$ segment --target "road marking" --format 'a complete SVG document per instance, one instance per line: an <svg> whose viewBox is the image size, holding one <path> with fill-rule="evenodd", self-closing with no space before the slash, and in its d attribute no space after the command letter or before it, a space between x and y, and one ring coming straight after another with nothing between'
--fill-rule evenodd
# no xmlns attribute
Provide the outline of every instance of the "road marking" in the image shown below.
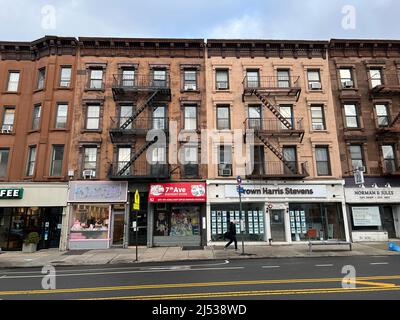
<svg viewBox="0 0 400 320"><path fill-rule="evenodd" d="M271 268L280 268L280 266L262 266L262 268L268 268L266 269Z"/></svg>
<svg viewBox="0 0 400 320"><path fill-rule="evenodd" d="M158 266L144 266L142 267L128 267L110 268L106 268L84 269L71 269L57 270L57 273L68 273L72 272L93 271L103 271L124 270L141 270L155 268ZM42 270L37 270L35 271L11 272L0 272L0 275L5 275L3 276L18 274L40 274ZM188 265L188 267L199 267L220 266L225 265L231 263L227 260L223 261L225 262L220 263L208 264ZM55 266L56 270L59 267L65 267L64 265L62 266ZM165 269L168 266L164 266ZM177 266L175 267L179 267L181 266Z"/></svg>
<svg viewBox="0 0 400 320"><path fill-rule="evenodd" d="M146 273L169 272L177 272L194 271L227 270L235 270L244 269L244 267L225 267L223 268L203 268L195 269L187 268L172 269L158 270L160 269L154 270L147 270L127 271L105 272L78 273L68 274L58 274L57 272L57 277L87 276L117 274L125 274ZM7 276L4 278L0 278L0 280L8 279L12 279L35 278L43 278L43 275L32 275L28 276Z"/></svg>
<svg viewBox="0 0 400 320"><path fill-rule="evenodd" d="M396 284L388 283L373 282L365 281L353 281L351 280L349 281L350 283L359 284L373 286L390 287L394 287L398 286Z"/></svg>
<svg viewBox="0 0 400 320"><path fill-rule="evenodd" d="M378 262L374 263L370 263L370 265L387 265L390 263L386 262Z"/></svg>
<svg viewBox="0 0 400 320"><path fill-rule="evenodd" d="M331 267L335 265L332 264L322 264L318 265L314 265L317 267Z"/></svg>
<svg viewBox="0 0 400 320"><path fill-rule="evenodd" d="M338 288L310 289L273 290L257 291L222 292L204 293L177 294L165 295L132 296L120 297L95 298L87 299L78 299L81 300L152 300L193 299L210 298L233 297L256 296L293 295L316 294L343 293L366 292L395 291L400 291L400 286L398 287L384 287L352 288L348 289Z"/></svg>
<svg viewBox="0 0 400 320"><path fill-rule="evenodd" d="M0 296L25 295L37 295L74 293L78 293L114 291L137 290L157 289L176 288L210 287L229 286L254 285L277 284L311 283L321 283L342 282L344 278L310 278L306 279L292 279L270 280L256 280L242 281L220 282L189 283L163 284L138 285L124 286L97 287L85 288L55 289L57 290L31 290L9 291L0 291ZM356 281L380 280L396 280L400 279L400 275L394 275L392 276L380 276L360 277L356 278Z"/></svg>

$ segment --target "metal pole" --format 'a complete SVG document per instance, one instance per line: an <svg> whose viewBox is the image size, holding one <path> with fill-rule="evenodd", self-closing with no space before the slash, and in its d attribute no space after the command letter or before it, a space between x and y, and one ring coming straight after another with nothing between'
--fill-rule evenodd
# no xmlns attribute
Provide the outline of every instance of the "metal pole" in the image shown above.
<svg viewBox="0 0 400 320"><path fill-rule="evenodd" d="M243 224L244 226L244 222L242 225L242 223L244 216L243 218L242 206L241 195L241 191L239 188L239 199L240 207L239 205L240 211L240 215L241 219L240 224L242 242L242 255L246 254L245 253L244 248L244 230L242 230L242 226Z"/></svg>
<svg viewBox="0 0 400 320"><path fill-rule="evenodd" d="M135 217L136 225L135 237L136 239L135 238L136 245L136 261L138 261L138 212L136 212L136 219Z"/></svg>

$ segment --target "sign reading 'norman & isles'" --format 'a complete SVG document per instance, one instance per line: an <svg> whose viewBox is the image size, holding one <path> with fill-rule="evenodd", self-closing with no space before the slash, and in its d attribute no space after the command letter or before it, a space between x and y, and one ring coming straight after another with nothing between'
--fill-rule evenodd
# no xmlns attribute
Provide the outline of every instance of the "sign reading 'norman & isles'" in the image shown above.
<svg viewBox="0 0 400 320"><path fill-rule="evenodd" d="M0 200L17 199L22 199L23 197L23 189L21 188L19 189L0 189Z"/></svg>

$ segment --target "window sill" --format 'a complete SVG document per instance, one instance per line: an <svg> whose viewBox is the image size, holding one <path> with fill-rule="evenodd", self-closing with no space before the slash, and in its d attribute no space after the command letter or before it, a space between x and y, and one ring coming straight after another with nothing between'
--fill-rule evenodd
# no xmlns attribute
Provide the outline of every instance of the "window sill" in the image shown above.
<svg viewBox="0 0 400 320"><path fill-rule="evenodd" d="M67 132L70 130L67 128L52 128L48 130L51 132Z"/></svg>
<svg viewBox="0 0 400 320"><path fill-rule="evenodd" d="M219 93L227 93L231 94L232 92L233 91L229 89L221 90L213 89L213 92L214 94Z"/></svg>
<svg viewBox="0 0 400 320"><path fill-rule="evenodd" d="M104 94L105 90L104 88L100 89L89 88L85 88L84 91L87 92L103 92Z"/></svg>
<svg viewBox="0 0 400 320"><path fill-rule="evenodd" d="M9 133L5 133L0 131L0 135L3 136L15 136L16 134L14 131Z"/></svg>
<svg viewBox="0 0 400 320"><path fill-rule="evenodd" d="M342 88L341 86L340 90L343 91L358 91L359 90L358 87L348 88Z"/></svg>
<svg viewBox="0 0 400 320"><path fill-rule="evenodd" d="M81 130L81 132L82 134L87 133L96 133L101 134L102 132L102 130L98 129L90 130L92 129L85 129Z"/></svg>
<svg viewBox="0 0 400 320"><path fill-rule="evenodd" d="M19 95L22 93L19 91L4 91L0 94L5 95L7 94L12 95Z"/></svg>
<svg viewBox="0 0 400 320"><path fill-rule="evenodd" d="M28 134L35 133L40 133L40 129L30 129L32 130L28 130Z"/></svg>
<svg viewBox="0 0 400 320"><path fill-rule="evenodd" d="M350 132L359 131L363 132L366 130L363 128L344 128L343 131L345 132L349 131Z"/></svg>
<svg viewBox="0 0 400 320"><path fill-rule="evenodd" d="M49 180L64 180L65 178L65 176L45 176L42 178Z"/></svg>
<svg viewBox="0 0 400 320"><path fill-rule="evenodd" d="M34 95L36 93L37 93L45 91L45 88L39 88L41 89L37 89L33 90Z"/></svg>
<svg viewBox="0 0 400 320"><path fill-rule="evenodd" d="M311 133L329 133L328 130L324 129L326 130L310 130Z"/></svg>
<svg viewBox="0 0 400 320"><path fill-rule="evenodd" d="M75 89L72 87L62 87L58 86L60 87L56 87L56 90L63 90L68 91L72 91Z"/></svg>
<svg viewBox="0 0 400 320"><path fill-rule="evenodd" d="M200 90L182 90L181 88L180 92L183 93L194 93L199 94L200 92Z"/></svg>

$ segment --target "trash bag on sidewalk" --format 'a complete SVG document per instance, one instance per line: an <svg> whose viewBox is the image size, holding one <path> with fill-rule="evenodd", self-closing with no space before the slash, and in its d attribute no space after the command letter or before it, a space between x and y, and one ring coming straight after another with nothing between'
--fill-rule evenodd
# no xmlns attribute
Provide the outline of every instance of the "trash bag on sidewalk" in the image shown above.
<svg viewBox="0 0 400 320"><path fill-rule="evenodd" d="M390 243L389 244L389 251L393 251L400 252L400 246L396 245L396 244L392 242Z"/></svg>

